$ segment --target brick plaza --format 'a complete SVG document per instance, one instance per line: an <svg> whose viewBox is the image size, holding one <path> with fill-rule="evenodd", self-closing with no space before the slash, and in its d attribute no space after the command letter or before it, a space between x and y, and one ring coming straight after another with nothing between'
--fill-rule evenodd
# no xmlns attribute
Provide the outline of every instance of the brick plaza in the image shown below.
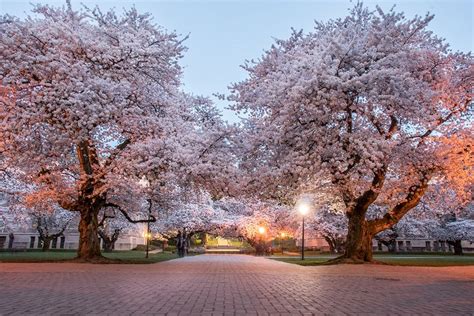
<svg viewBox="0 0 474 316"><path fill-rule="evenodd" d="M165 315L349 315L355 314L392 315L474 315L474 267L449 267L441 268L419 267L402 267L378 265L350 265L303 267L258 257L239 255L202 255L148 265L101 265L66 263L0 263L0 315L80 315L84 314L117 315L142 314Z"/></svg>

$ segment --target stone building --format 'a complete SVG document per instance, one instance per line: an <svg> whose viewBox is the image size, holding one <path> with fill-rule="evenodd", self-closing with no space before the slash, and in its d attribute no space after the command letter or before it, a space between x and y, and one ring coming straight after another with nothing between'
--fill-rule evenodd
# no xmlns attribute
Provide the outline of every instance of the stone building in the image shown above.
<svg viewBox="0 0 474 316"><path fill-rule="evenodd" d="M0 250L5 249L13 249L13 250L42 248L42 244L37 230L34 221L18 221L10 211L8 207L8 202L5 196L0 194ZM78 245L79 235L76 221L69 224L63 235L52 240L50 246L51 249L77 249ZM138 225L135 230L129 230L125 233L121 233L120 237L115 244L115 250L130 250L140 245L144 245L145 241L144 234L139 232L145 231L142 226Z"/></svg>
<svg viewBox="0 0 474 316"><path fill-rule="evenodd" d="M454 252L453 247L445 241L435 240L428 238L396 238L395 248L396 252ZM323 251L329 251L329 244L322 238L305 238L305 248L316 249ZM374 239L373 242L373 250L375 251L388 252L389 250L384 244ZM474 253L474 243L467 241L462 241L463 251L467 253ZM296 242L297 246L301 246L301 239Z"/></svg>

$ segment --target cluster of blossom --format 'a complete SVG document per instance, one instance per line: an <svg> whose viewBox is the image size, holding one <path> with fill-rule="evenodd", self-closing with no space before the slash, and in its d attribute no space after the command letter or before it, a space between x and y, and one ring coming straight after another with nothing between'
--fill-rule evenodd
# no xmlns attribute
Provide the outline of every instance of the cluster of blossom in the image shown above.
<svg viewBox="0 0 474 316"><path fill-rule="evenodd" d="M233 109L247 114L248 118L241 131L242 139L238 144L243 158L240 163L243 181L249 192L280 200L295 201L302 193L315 192L327 180L344 203L344 210L350 222L348 235L349 239L345 257L360 260L371 260L370 240L376 234L395 225L405 214L416 206L433 183L442 182L456 190L460 199L470 199L469 191L474 180L472 137L472 104L474 77L473 59L471 55L451 52L443 41L426 28L433 16L417 17L407 20L403 14L394 11L384 12L379 8L374 13L360 3L355 5L348 17L317 24L312 33L295 32L288 40L278 40L260 59L243 65L250 75L247 79L232 86ZM367 211L373 203L383 205L385 212L378 217L366 220Z"/></svg>
<svg viewBox="0 0 474 316"><path fill-rule="evenodd" d="M82 238L78 256L94 258L100 254L96 234L87 230L97 230L93 223L98 221L99 214L107 209L114 209L131 222L144 222L149 220L144 211L150 204L154 214L169 201L187 189L192 192L197 186L217 195L228 185L229 177L218 175L217 170L233 168L228 163L227 145L228 129L208 99L189 95L180 91L181 68L178 63L185 49L177 33L165 31L154 24L149 14L139 14L134 7L119 16L113 11L103 12L97 8L74 11L69 1L65 7L57 8L38 4L33 10L36 16L21 20L7 16L1 16L0 39L0 82L14 97L0 99L0 156L2 169L16 170L16 182L27 184L27 189L16 192L18 203L39 209L60 207L81 214L79 229L81 234L90 238ZM148 184L144 187L140 182L144 176Z"/></svg>
<svg viewBox="0 0 474 316"><path fill-rule="evenodd" d="M358 3L345 18L317 24L311 33L294 32L288 40L279 40L258 60L244 64L250 78L231 86L232 109L248 114L241 124L228 127L208 98L182 93L180 85L181 68L179 62L185 49L182 38L155 25L148 14L139 14L135 7L120 14L85 8L76 12L69 2L62 9L38 4L33 11L37 16L20 20L6 15L0 17L0 93L0 171L10 171L13 177L4 181L24 184L24 188L16 191L15 201L30 208L52 210L58 208L81 214L79 257L92 258L99 256L97 233L99 217L113 221L107 214L111 210L133 223L156 221L160 231L215 229L234 233L251 241L294 229L294 205L302 194L317 195L321 187L337 199L326 204L312 224L321 231L340 231L345 221L331 209L343 210L349 223L345 254L347 258L371 260L371 241L373 236L396 225L409 211L415 208L434 184L455 192L458 202L470 200L474 177L472 107L474 68L472 55L452 52L444 42L426 28L433 16L409 18L394 11L384 12L379 8L373 12Z"/></svg>

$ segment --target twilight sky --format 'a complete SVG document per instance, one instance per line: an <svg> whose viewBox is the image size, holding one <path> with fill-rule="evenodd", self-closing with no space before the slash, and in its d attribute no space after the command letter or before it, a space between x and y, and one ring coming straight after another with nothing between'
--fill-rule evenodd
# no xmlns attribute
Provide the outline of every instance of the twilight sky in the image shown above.
<svg viewBox="0 0 474 316"><path fill-rule="evenodd" d="M135 5L140 12L151 12L158 24L169 30L174 30L183 35L191 34L185 45L189 48L181 63L184 67L184 89L195 94L210 95L214 93L227 93L227 86L232 82L239 81L245 78L245 73L239 66L247 59L258 58L272 43L274 38L288 38L291 27L308 31L312 29L314 20L325 21L345 15L354 2L349 0L314 0L298 1L262 0L258 1L242 0L201 1L197 0L170 0L166 1L154 0L72 0L73 7L78 8L82 2L91 8L97 4L104 10L113 7L119 10ZM429 28L438 35L445 38L454 50L473 51L473 42L474 24L473 20L474 2L470 0L384 0L363 2L372 9L377 4L387 11L395 4L398 11L404 11L407 17L412 17L417 14L423 16L427 11L436 15ZM35 2L62 5L66 1L52 0L0 0L0 13L24 17L31 7L30 3ZM229 111L224 110L224 117L231 122L237 118ZM215 101L222 110L226 107L226 101Z"/></svg>

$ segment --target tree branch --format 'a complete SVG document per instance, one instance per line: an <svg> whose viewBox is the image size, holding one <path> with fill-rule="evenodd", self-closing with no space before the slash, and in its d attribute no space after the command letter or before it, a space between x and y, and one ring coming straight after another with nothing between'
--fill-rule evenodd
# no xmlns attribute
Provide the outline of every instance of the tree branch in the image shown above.
<svg viewBox="0 0 474 316"><path fill-rule="evenodd" d="M472 99L467 99L463 106L457 107L444 117L440 117L435 123L435 126L426 130L424 134L419 135L415 135L408 138L420 138L420 142L419 145L423 143L424 139L428 137L440 126L449 120L456 114L467 108L472 101Z"/></svg>
<svg viewBox="0 0 474 316"><path fill-rule="evenodd" d="M419 183L410 187L407 195L404 201L400 202L388 212L381 218L368 221L369 226L375 234L392 227L399 222L399 221L408 211L417 206L426 191L428 187L428 183L431 178L431 174L432 170L423 173Z"/></svg>
<svg viewBox="0 0 474 316"><path fill-rule="evenodd" d="M104 165L107 166L109 166L115 159L131 142L132 141L128 138L119 144L111 154L106 161Z"/></svg>
<svg viewBox="0 0 474 316"><path fill-rule="evenodd" d="M158 220L154 216L150 214L148 219L133 220L124 209L123 209L118 205L114 203L110 203L110 202L103 205L106 207L113 207L120 211L129 222L134 223L142 223L155 222ZM150 204L150 209L151 207L151 202Z"/></svg>
<svg viewBox="0 0 474 316"><path fill-rule="evenodd" d="M352 213L355 210L362 210L365 212L370 205L376 200L379 194L379 191L383 186L385 180L385 176L387 169L385 165L375 171L374 172L374 177L372 181L370 189L366 191L355 200L355 204L352 208L348 213Z"/></svg>

